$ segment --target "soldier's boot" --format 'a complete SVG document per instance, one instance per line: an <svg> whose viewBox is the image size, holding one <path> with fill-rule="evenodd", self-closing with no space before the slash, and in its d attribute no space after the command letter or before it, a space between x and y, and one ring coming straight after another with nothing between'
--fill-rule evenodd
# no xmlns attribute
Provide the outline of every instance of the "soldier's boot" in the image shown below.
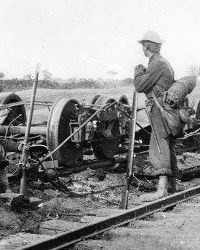
<svg viewBox="0 0 200 250"><path fill-rule="evenodd" d="M148 202L156 200L161 198L167 195L168 194L167 190L168 184L168 180L167 176L159 176L158 187L156 192L142 195L140 196L140 200L144 202Z"/></svg>
<svg viewBox="0 0 200 250"><path fill-rule="evenodd" d="M169 177L168 189L167 189L169 194L170 192L172 194L176 192L177 191L176 186L176 178L172 177Z"/></svg>
<svg viewBox="0 0 200 250"><path fill-rule="evenodd" d="M0 193L4 193L10 190L9 187L8 179L7 174L7 170L5 169L1 169L0 172Z"/></svg>

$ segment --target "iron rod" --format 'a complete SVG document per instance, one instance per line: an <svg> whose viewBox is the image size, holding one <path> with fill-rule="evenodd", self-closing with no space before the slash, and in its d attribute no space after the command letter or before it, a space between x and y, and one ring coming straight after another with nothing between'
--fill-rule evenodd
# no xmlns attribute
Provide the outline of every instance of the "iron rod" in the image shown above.
<svg viewBox="0 0 200 250"><path fill-rule="evenodd" d="M24 146L23 146L21 158L19 162L19 166L22 170L22 175L20 185L20 195L22 195L25 199L29 200L28 190L27 185L26 168L27 162L27 155L26 146L27 146L29 141L30 129L32 121L34 106L36 92L37 88L39 72L39 66L37 65L36 71L35 80L33 84L31 100L30 104L30 108L26 128L24 142Z"/></svg>

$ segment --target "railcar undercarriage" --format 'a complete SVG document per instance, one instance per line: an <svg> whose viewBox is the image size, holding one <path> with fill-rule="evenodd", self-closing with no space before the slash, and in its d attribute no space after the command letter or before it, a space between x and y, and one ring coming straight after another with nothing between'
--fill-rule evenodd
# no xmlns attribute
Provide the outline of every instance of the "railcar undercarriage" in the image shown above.
<svg viewBox="0 0 200 250"><path fill-rule="evenodd" d="M39 165L39 174L47 168L57 171L52 175L52 170L45 171L50 177L55 177L58 173L63 174L68 174L82 170L90 166L99 167L113 165L117 162L126 161L126 157L129 141L129 133L131 109L128 99L125 95L121 95L118 100L102 95L95 95L81 104L75 99L69 99L65 97L58 98L53 104L49 103L35 102L35 105L45 105L52 106L47 121L44 121L40 124L31 124L29 142L32 145L29 158L30 166L33 166L38 172L38 167L34 167ZM11 94L3 98L0 108L1 116L1 120L0 133L1 137L11 139L17 141L23 141L26 128L26 104L17 94ZM186 151L198 151L200 140L199 129L199 105L198 103L196 111L192 118L192 123L185 126L183 135L177 140L176 148L177 154ZM145 111L144 107L139 107L137 117L137 126L135 146L135 154L140 153L148 150L150 138L151 130ZM13 155L9 153L8 158ZM19 172L16 169L15 173Z"/></svg>

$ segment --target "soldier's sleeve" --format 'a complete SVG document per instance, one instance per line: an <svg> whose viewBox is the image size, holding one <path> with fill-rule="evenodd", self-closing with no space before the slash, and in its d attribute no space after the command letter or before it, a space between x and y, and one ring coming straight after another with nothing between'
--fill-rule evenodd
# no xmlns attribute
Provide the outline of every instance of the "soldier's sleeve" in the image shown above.
<svg viewBox="0 0 200 250"><path fill-rule="evenodd" d="M135 74L134 79L134 84L136 89L139 93L143 92L144 93L148 93L153 87L155 85L162 74L162 69L161 64L158 60L157 62L154 62L150 63L146 71L142 73L140 72Z"/></svg>
<svg viewBox="0 0 200 250"><path fill-rule="evenodd" d="M19 143L12 140L4 139L0 139L0 143L4 148L6 152L19 152L18 147L19 147Z"/></svg>

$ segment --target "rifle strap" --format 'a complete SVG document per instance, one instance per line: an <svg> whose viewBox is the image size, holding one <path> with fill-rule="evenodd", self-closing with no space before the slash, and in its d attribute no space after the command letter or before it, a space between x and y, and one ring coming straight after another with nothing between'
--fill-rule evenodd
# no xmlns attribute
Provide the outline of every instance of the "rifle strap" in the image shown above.
<svg viewBox="0 0 200 250"><path fill-rule="evenodd" d="M152 92L152 96L154 100L155 103L160 110L162 112L163 112L163 108L156 97L153 91Z"/></svg>

